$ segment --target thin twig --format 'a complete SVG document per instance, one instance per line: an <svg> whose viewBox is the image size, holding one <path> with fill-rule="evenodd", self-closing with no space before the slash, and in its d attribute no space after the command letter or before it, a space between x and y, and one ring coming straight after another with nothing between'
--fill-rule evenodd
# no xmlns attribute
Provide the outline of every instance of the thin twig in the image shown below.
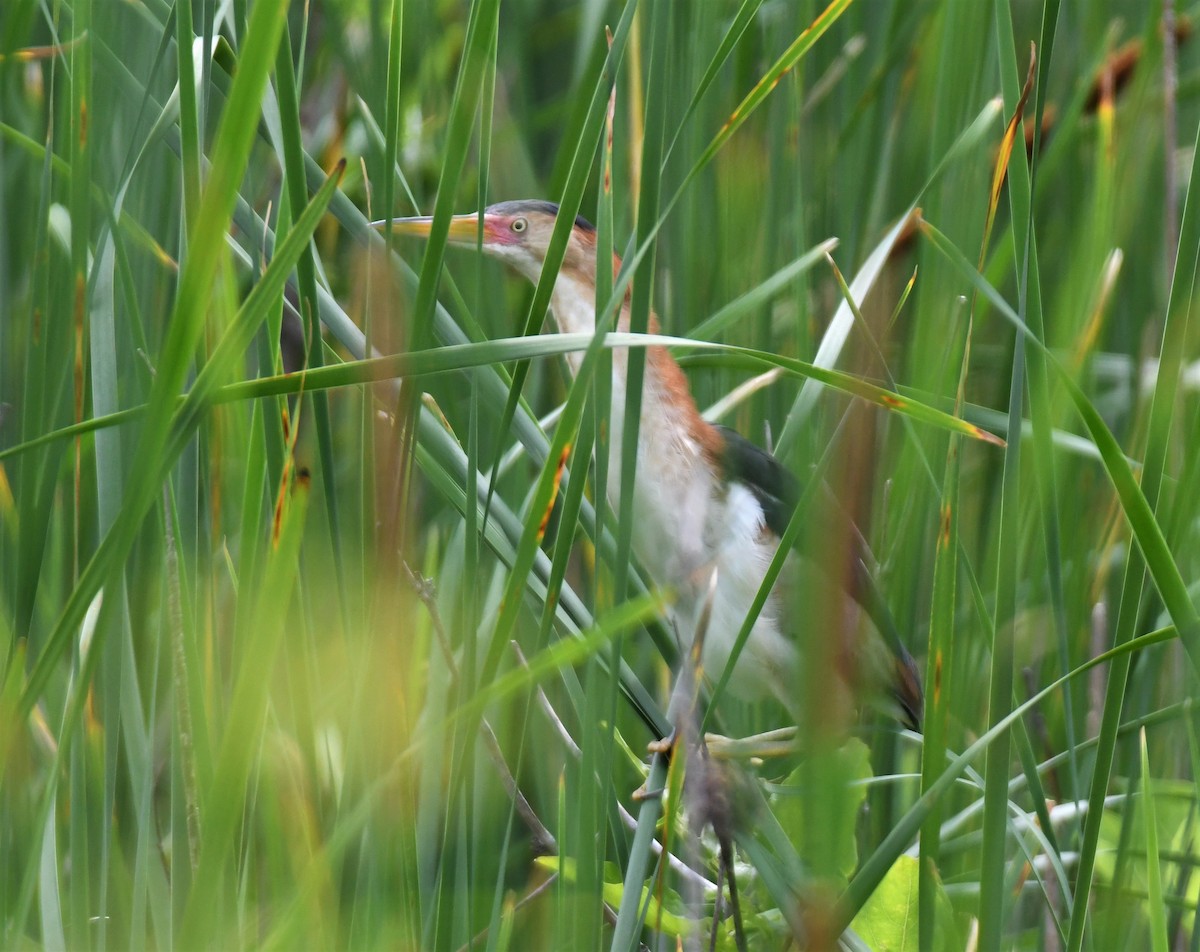
<svg viewBox="0 0 1200 952"><path fill-rule="evenodd" d="M558 872L551 874L545 881L541 883L514 904L510 912L514 914L546 891L558 879ZM487 938L490 928L486 927L475 935L463 946L459 948L456 952L470 952L478 943ZM611 926L615 920L615 914L610 904L602 903L602 910L605 918Z"/></svg>
<svg viewBox="0 0 1200 952"><path fill-rule="evenodd" d="M496 735L487 719L483 718L481 722L481 732L490 758L496 767L501 780L518 814L529 829L533 837L532 847L535 855L557 855L558 849L555 837L540 820L521 790L508 766ZM459 671L437 606L434 587L432 581L422 576L405 563L404 567L415 592L428 611L440 646L453 681L457 684L459 680Z"/></svg>
<svg viewBox="0 0 1200 952"><path fill-rule="evenodd" d="M540 686L536 688L539 705L560 736L568 750L574 759L580 760L582 756L582 751L554 709L544 691ZM528 663L519 644L515 640L510 642L510 646L517 658L519 664L524 668L528 668Z"/></svg>
<svg viewBox="0 0 1200 952"><path fill-rule="evenodd" d="M537 687L539 705L550 722L562 739L568 751L575 760L580 760L582 756L581 749L559 717L542 689ZM709 892L720 892L717 886L698 873L675 855L667 852L667 861L673 871L693 886ZM617 806L622 823L631 831L636 829L637 819L619 802ZM519 645L514 640L510 645L520 665L527 668L528 663ZM654 840L651 847L657 856L662 857L662 845Z"/></svg>
<svg viewBox="0 0 1200 952"><path fill-rule="evenodd" d="M538 885L514 904L511 910L513 914L535 899L556 882L559 873L553 873L544 881ZM458 952L469 952L479 942L487 938L489 929L486 927L471 938L466 944L459 948Z"/></svg>

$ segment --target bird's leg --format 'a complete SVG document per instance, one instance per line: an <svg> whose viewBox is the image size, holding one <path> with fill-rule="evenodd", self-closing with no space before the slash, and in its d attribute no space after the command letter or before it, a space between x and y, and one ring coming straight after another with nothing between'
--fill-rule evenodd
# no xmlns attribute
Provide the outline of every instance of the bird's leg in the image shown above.
<svg viewBox="0 0 1200 952"><path fill-rule="evenodd" d="M723 901L724 884L726 865L722 860L718 867L716 890L710 935L709 952L715 952L718 932L718 925L724 912Z"/></svg>
<svg viewBox="0 0 1200 952"><path fill-rule="evenodd" d="M734 866L734 854L732 840L728 834L722 835L718 834L721 860L720 867L726 871L725 876L728 880L730 903L734 924L735 939L739 952L748 952L748 947L740 910ZM716 919L714 914L714 929L710 949L715 949L716 927Z"/></svg>
<svg viewBox="0 0 1200 952"><path fill-rule="evenodd" d="M712 605L716 590L718 577L715 565L710 572L708 590L690 651L685 655L668 707L668 714L672 716L673 727L669 734L648 744L647 748L650 755L662 755L674 758L675 751L681 747L686 748L695 733L695 718L700 681L702 676L702 655L704 639L711 617ZM633 794L635 800L661 796L663 791L647 791L644 785Z"/></svg>
<svg viewBox="0 0 1200 952"><path fill-rule="evenodd" d="M676 680L668 710L677 710L682 715L675 719L672 731L665 738L648 743L648 752L653 753L667 753L674 749L683 737L681 723L691 727L694 723L700 684L703 674L702 658L704 641L711 619L713 603L718 581L718 572L715 564L709 571L708 589L690 650L685 655L679 675Z"/></svg>
<svg viewBox="0 0 1200 952"><path fill-rule="evenodd" d="M665 737L648 745L649 752L671 757L671 770L684 769L684 761L675 757L678 750L689 752L694 748L697 753L685 778L684 793L695 821L696 835L711 823L719 845L719 875L728 881L730 904L734 919L735 941L740 952L746 952L747 946L739 906L734 866L733 831L735 822L733 789L739 779L728 772L736 767L727 767L710 756L705 737L696 738L696 712L700 685L703 675L703 647L710 623L718 580L718 570L714 564L709 573L707 590L690 649L684 657L668 710L674 714L672 731ZM718 898L714 911L712 939L715 944L717 924L721 906L721 891L718 887ZM647 791L643 788L634 793L634 798L661 797L664 791Z"/></svg>
<svg viewBox="0 0 1200 952"><path fill-rule="evenodd" d="M734 922L735 941L740 952L745 952L747 947L739 905L734 864L733 834L738 820L736 805L739 800L735 789L748 780L733 764L720 762L711 757L706 745L701 741L685 789L698 831L710 823L719 846L718 869L718 897L713 916L713 939L714 943L720 909L721 895L720 884L722 880L728 881L730 906Z"/></svg>

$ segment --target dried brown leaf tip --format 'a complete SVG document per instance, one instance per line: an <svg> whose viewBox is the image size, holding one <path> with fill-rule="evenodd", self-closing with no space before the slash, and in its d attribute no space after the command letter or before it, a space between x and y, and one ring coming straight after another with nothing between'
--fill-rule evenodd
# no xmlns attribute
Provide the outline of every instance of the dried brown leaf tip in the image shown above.
<svg viewBox="0 0 1200 952"><path fill-rule="evenodd" d="M1024 113L1034 86L1036 75L1037 53L1036 47L1031 44L1029 65L1026 78L1014 111L1008 123L997 154L990 195L988 214L988 227L989 231L999 200L1001 188L1006 178L1017 130L1022 128Z"/></svg>
<svg viewBox="0 0 1200 952"><path fill-rule="evenodd" d="M1114 100L1127 86L1133 77L1144 52L1144 43L1139 37L1122 45L1109 55L1093 76L1083 108L1084 115L1094 115L1106 104L1111 107ZM1055 104L1045 104L1039 129L1043 146L1052 132L1059 117L1059 112ZM1181 45L1189 39L1193 31L1192 19L1185 15L1178 15L1175 20L1174 35L1176 43ZM1028 117L1023 125L1027 155L1032 156L1036 125L1034 117Z"/></svg>
<svg viewBox="0 0 1200 952"><path fill-rule="evenodd" d="M1000 437L972 424L967 424L971 433L974 438L987 442L1002 448L1007 446L1006 441Z"/></svg>
<svg viewBox="0 0 1200 952"><path fill-rule="evenodd" d="M572 445L568 442L564 447L557 463L550 500L540 520L537 535L539 545L543 540L552 516L555 504L558 498L562 479L570 454Z"/></svg>
<svg viewBox="0 0 1200 952"><path fill-rule="evenodd" d="M273 511L271 540L273 549L278 547L281 535L287 490L290 481L287 470L291 467L289 461L285 466L284 477L281 481L277 494Z"/></svg>
<svg viewBox="0 0 1200 952"><path fill-rule="evenodd" d="M1106 87L1110 88L1113 99L1126 87L1133 76L1144 52L1144 44L1141 38L1135 38L1122 45L1110 55L1096 72L1084 108L1085 113L1094 114L1105 99ZM1182 44L1190 38L1193 29L1191 17L1179 15L1175 18L1174 37L1177 44Z"/></svg>
<svg viewBox="0 0 1200 952"><path fill-rule="evenodd" d="M922 211L921 207L916 207L908 215L904 221L889 254L889 260L899 258L910 250L918 234Z"/></svg>
<svg viewBox="0 0 1200 952"><path fill-rule="evenodd" d="M1043 108L1040 130L1041 145L1044 149L1047 138L1053 129L1058 116L1057 107L1052 104L1047 104ZM1035 138L1035 131L1038 127L1035 117L1031 116L1024 119L1023 130L1027 158L1032 161Z"/></svg>
<svg viewBox="0 0 1200 952"><path fill-rule="evenodd" d="M87 36L87 30L78 36L61 44L27 47L14 50L7 53L0 53L0 63L9 62L31 62L64 56L74 48L84 41Z"/></svg>
<svg viewBox="0 0 1200 952"><path fill-rule="evenodd" d="M616 102L616 86L615 81L609 95L606 117L606 151L603 165L604 171L604 191L606 195L611 193L611 166L613 142L613 132ZM605 30L608 46L611 51L613 37L610 29L606 26Z"/></svg>

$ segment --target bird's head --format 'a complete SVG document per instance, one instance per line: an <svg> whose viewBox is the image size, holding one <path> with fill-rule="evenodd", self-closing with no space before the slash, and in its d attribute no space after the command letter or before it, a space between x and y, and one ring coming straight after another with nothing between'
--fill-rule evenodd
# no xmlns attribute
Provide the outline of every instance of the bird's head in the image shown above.
<svg viewBox="0 0 1200 952"><path fill-rule="evenodd" d="M490 205L482 214L470 213L450 218L448 239L451 244L471 248L479 247L479 230L482 217L482 251L504 261L535 284L540 275L559 210L555 203L536 200L517 200ZM596 235L594 226L581 216L574 220L561 271L595 279ZM392 233L426 238L431 234L433 220L430 216L392 219ZM376 228L386 228L385 220L371 223Z"/></svg>

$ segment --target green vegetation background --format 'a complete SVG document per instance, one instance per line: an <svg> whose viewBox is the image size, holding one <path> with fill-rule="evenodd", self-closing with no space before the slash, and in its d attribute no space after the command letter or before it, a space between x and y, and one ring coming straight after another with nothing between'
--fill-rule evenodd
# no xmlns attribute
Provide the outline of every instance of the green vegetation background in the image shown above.
<svg viewBox="0 0 1200 952"><path fill-rule="evenodd" d="M0 17L0 939L3 948L286 947L529 948L737 947L736 917L753 947L1197 948L1197 729L1200 338L1189 323L1200 234L1195 150L1200 72L1191 8L1164 0L915 0L684 2L153 0L4 0ZM471 253L383 240L364 223L390 214L448 214L511 198L549 198L580 209L632 266L635 323L652 304L666 334L715 341L713 349L677 347L701 407L844 495L877 557L879 585L927 682L923 736L864 709L853 726L825 716L800 725L800 743L723 769L735 816L739 916L717 902L718 848L681 776L687 755L646 765L645 745L664 730L677 653L643 573L628 558L631 522L604 505L606 474L589 467L603 385L571 382L542 321L546 296ZM781 710L723 696L708 725L733 738L784 726ZM795 679L813 711L827 702L828 667L813 659ZM829 655L815 608L795 625L811 659ZM567 471L545 539L537 536L564 458ZM949 414L1008 440L1004 448L976 439ZM1015 143L1003 182L1005 124L1016 114ZM844 540L809 539L833 561ZM890 392L871 403L860 380Z"/></svg>

